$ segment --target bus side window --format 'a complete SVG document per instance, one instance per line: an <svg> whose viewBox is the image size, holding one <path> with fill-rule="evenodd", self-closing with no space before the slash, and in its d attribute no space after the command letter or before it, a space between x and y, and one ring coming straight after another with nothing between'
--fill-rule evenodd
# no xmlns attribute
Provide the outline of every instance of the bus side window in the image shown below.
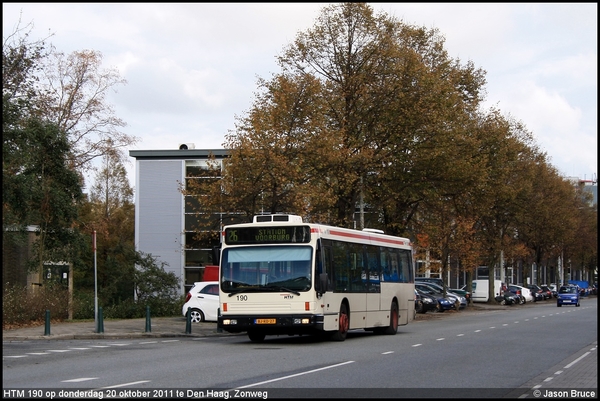
<svg viewBox="0 0 600 401"><path fill-rule="evenodd" d="M398 263L398 255L396 251L392 250L389 252L390 260L390 276L389 281L396 282L400 281L400 279L398 269L399 268Z"/></svg>
<svg viewBox="0 0 600 401"><path fill-rule="evenodd" d="M399 268L400 276L400 282L407 282L412 279L410 274L411 269L410 252L402 250L400 252L400 264Z"/></svg>

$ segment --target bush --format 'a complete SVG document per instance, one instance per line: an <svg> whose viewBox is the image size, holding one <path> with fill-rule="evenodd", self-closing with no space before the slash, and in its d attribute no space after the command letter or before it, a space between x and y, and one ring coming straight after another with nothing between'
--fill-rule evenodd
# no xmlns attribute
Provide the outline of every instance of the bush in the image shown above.
<svg viewBox="0 0 600 401"><path fill-rule="evenodd" d="M63 320L68 318L68 307L69 297L68 290L60 285L51 285L41 286L29 291L27 287L6 283L3 289L3 306L2 310L3 316L3 328L21 324L27 324L35 322L42 322L45 320L46 312L49 309L51 318L57 320Z"/></svg>
<svg viewBox="0 0 600 401"><path fill-rule="evenodd" d="M73 319L76 320L94 319L95 315L95 310L94 291L75 291L73 299Z"/></svg>
<svg viewBox="0 0 600 401"><path fill-rule="evenodd" d="M159 265L156 259L150 255L139 254L139 268L135 272L135 280L136 284L135 293L138 299L123 299L114 301L109 305L103 305L100 298L97 305L102 308L103 318L118 319L145 318L147 307L149 307L151 316L160 317L179 316L184 302L184 296L177 295L179 288L179 279L171 272L167 273L164 269L164 263ZM20 325L39 324L44 323L46 310L50 310L51 319L61 321L69 318L69 290L60 284L54 285L50 284L32 289L6 284L3 289L3 329ZM72 308L74 320L95 319L95 294L93 290L86 289L74 291Z"/></svg>
<svg viewBox="0 0 600 401"><path fill-rule="evenodd" d="M24 325L39 324L44 323L46 310L50 310L51 320L56 321L68 320L68 290L61 286L47 286L39 287L34 290L30 290L26 287L5 284L3 294L3 329ZM181 315L181 309L184 302L184 296L167 298L149 298L144 301L124 300L117 304L103 307L99 299L99 307L102 307L103 318L114 319L121 319L142 318L146 317L146 307L150 306L150 314L154 317L168 317ZM95 313L94 291L76 291L73 297L73 320L83 320L94 319Z"/></svg>
<svg viewBox="0 0 600 401"><path fill-rule="evenodd" d="M168 298L160 299L148 299L144 301L138 301L128 300L121 303L103 308L103 318L116 319L142 318L146 317L146 308L149 307L151 316L156 317L164 317L177 316L181 314L181 309L184 302L184 297L180 297L179 299L172 299Z"/></svg>

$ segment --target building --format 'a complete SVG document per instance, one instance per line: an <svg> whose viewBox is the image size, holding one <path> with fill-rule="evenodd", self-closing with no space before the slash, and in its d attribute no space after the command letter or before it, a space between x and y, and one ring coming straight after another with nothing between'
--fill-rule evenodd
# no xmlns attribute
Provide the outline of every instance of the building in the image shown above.
<svg viewBox="0 0 600 401"><path fill-rule="evenodd" d="M205 150L195 149L194 144L180 144L179 149L167 150L130 150L129 155L136 159L135 206L135 250L154 256L159 262L165 262L165 271L174 273L180 280L182 293L188 292L194 282L203 280L205 266L215 265L217 261L212 248L218 244L199 243L194 237L196 233L195 224L200 218L214 218L223 219L225 216L200 216L193 209L193 200L186 200L181 190L189 179L215 179L214 174L208 174L211 159L222 165L222 161L229 153L224 149Z"/></svg>
<svg viewBox="0 0 600 401"><path fill-rule="evenodd" d="M598 201L597 184L597 178L589 179L581 179L577 177L566 177L566 180L572 183L573 186L581 188L582 191L589 193L591 198L589 206L597 205Z"/></svg>

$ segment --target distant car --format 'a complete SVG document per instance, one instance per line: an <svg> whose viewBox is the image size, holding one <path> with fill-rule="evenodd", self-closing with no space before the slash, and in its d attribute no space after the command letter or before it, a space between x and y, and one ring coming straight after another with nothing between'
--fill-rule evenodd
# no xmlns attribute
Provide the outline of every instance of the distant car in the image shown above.
<svg viewBox="0 0 600 401"><path fill-rule="evenodd" d="M551 296L548 295L540 286L536 285L530 285L526 288L529 288L536 297L536 301L539 300L545 300L550 298Z"/></svg>
<svg viewBox="0 0 600 401"><path fill-rule="evenodd" d="M545 300L544 299L544 297L542 293L538 292L534 292L534 291L530 289L531 292L534 299L534 302L541 301Z"/></svg>
<svg viewBox="0 0 600 401"><path fill-rule="evenodd" d="M203 282L195 282L193 286L187 294L185 302L182 308L182 315L187 318L188 309L189 309L192 323L196 323L208 321L217 321L217 314L219 306L219 285L218 281L207 281Z"/></svg>
<svg viewBox="0 0 600 401"><path fill-rule="evenodd" d="M558 291L557 296L557 307L561 307L563 305L574 305L579 308L580 304L580 293L577 286L568 285L570 286L561 286Z"/></svg>

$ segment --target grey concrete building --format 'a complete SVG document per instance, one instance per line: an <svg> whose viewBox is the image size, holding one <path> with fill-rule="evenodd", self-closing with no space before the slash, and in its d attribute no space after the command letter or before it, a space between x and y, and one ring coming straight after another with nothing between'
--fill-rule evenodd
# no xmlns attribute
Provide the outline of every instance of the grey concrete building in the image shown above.
<svg viewBox="0 0 600 401"><path fill-rule="evenodd" d="M189 179L202 179L203 172L208 172L211 156L222 166L222 161L229 153L224 149L195 149L194 144L180 144L179 149L167 150L130 150L129 155L135 159L136 174L135 189L135 250L154 256L158 260L166 263L165 270L173 273L180 278L182 294L188 291L195 281L202 281L205 266L216 264L212 248L214 244L200 243L193 238L196 232L195 223L199 218L222 218L222 216L200 216L193 209L193 200L185 198L181 190Z"/></svg>

